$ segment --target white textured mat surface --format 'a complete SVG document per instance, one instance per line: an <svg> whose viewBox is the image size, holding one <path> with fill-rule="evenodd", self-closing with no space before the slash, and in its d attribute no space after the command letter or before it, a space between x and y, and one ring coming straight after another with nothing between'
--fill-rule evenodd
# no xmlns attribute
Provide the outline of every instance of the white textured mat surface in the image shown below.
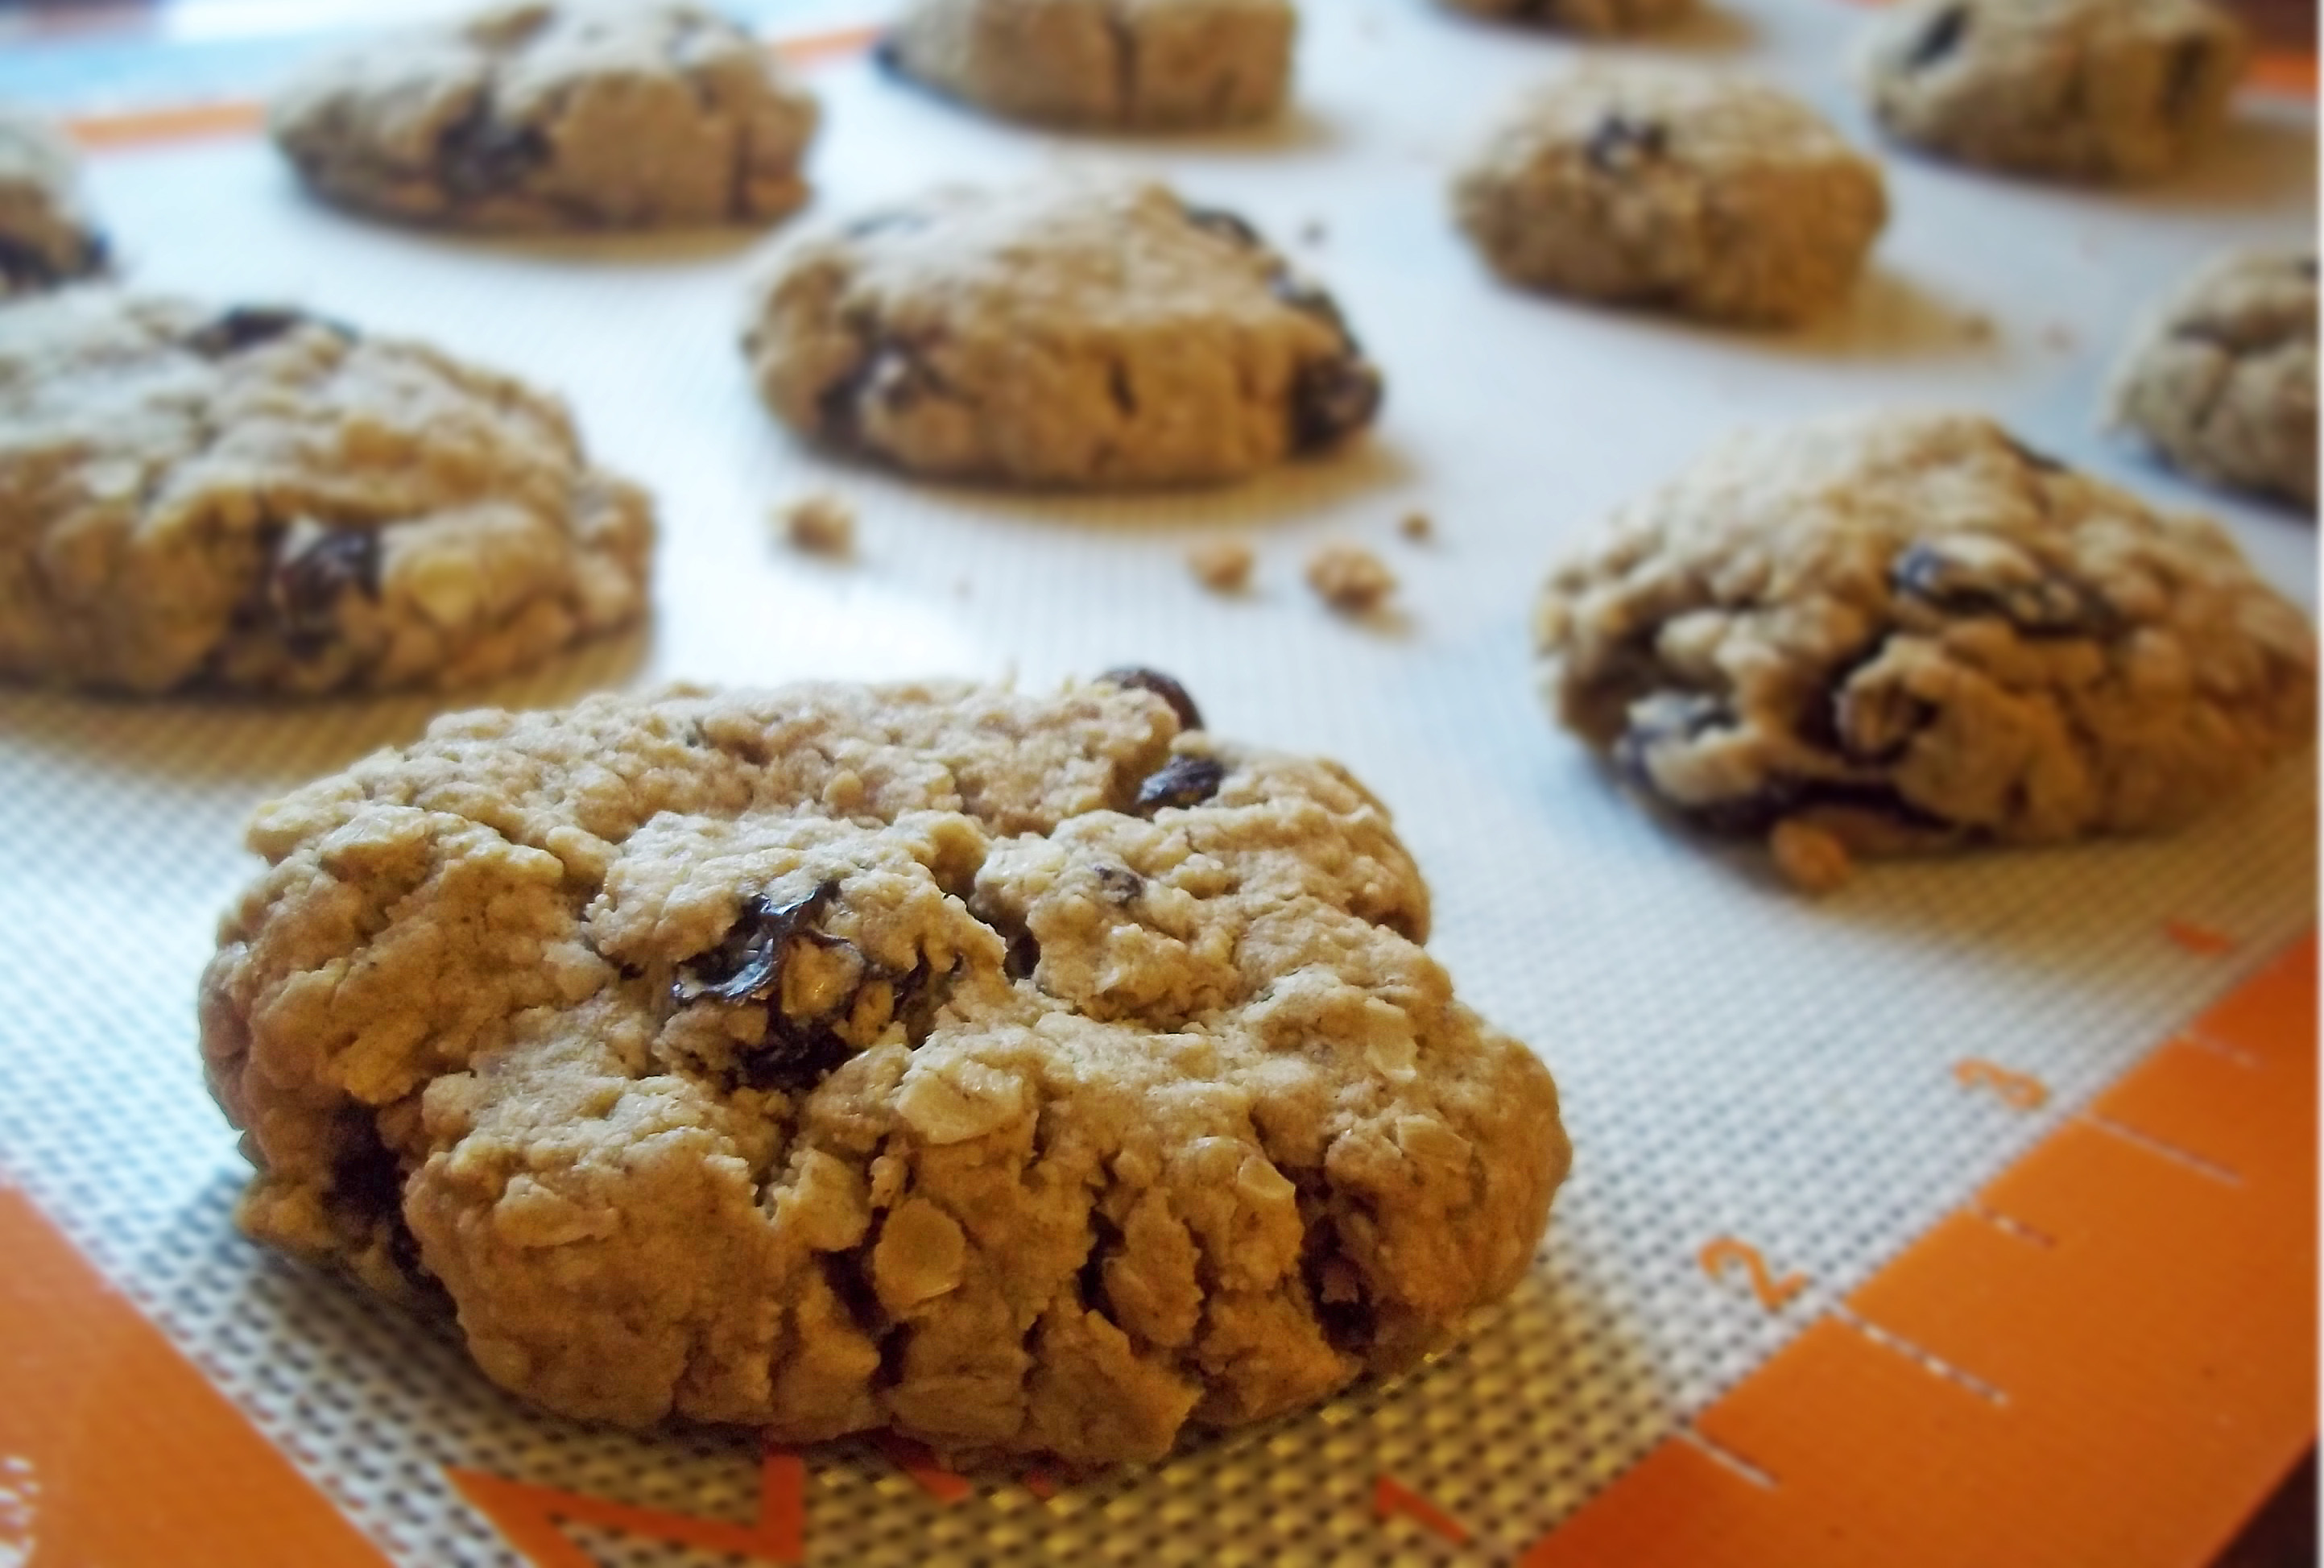
<svg viewBox="0 0 2324 1568"><path fill-rule="evenodd" d="M2266 572L2313 606L2315 525L2197 493L2099 438L2092 414L2111 349L2140 306L2219 244L2315 231L2313 118L2254 104L2202 173L2140 195L2075 193L1890 158L1896 219L1853 309L1803 336L1723 335L1515 295L1489 281L1443 217L1447 169L1504 94L1576 53L1560 41L1464 24L1411 0L1310 0L1300 112L1263 137L1074 143L982 123L847 62L814 72L829 110L811 223L951 178L993 177L1066 157L1167 171L1191 198L1243 210L1332 287L1391 383L1385 423L1368 447L1228 492L1130 499L1034 498L921 487L816 458L771 425L751 395L734 344L742 287L764 245L735 240L493 244L378 228L310 206L263 144L230 142L102 157L93 184L135 283L225 299L293 300L371 327L416 333L566 392L599 453L658 492L664 531L652 630L473 699L539 705L603 685L969 673L1041 685L1133 661L1177 673L1221 733L1340 757L1391 805L1437 896L1437 950L1470 1002L1539 1048L1561 1079L1579 1156L1534 1278L1462 1348L1413 1378L1142 1470L1096 1476L1044 1504L1003 1474L943 1508L862 1443L810 1453L808 1550L814 1563L1506 1561L2315 915L2315 771L2303 761L2177 840L1877 867L1821 903L1781 891L1748 853L1706 851L1634 810L1545 719L1530 687L1525 621L1535 581L1562 547L1734 424L1895 401L1988 408L2035 444L2174 503L2221 512ZM198 1076L191 996L217 910L254 868L237 835L256 799L421 728L428 701L124 704L0 694L0 1164L397 1559L414 1565L514 1561L440 1477L447 1462L678 1511L745 1519L758 1483L748 1434L624 1436L535 1416L495 1392L444 1339L344 1287L260 1257L227 1222L243 1168ZM1729 0L1725 14L1650 51L1772 74L1869 140L1840 73L1855 14L1829 0ZM1371 543L1405 581L1392 623L1359 627L1327 615L1297 581L1305 552L1326 537ZM856 563L810 562L770 542L767 509L812 486L847 495L862 514ZM1729 1232L1812 1283L1781 1315L1700 1270L1696 1250ZM1233 530L1259 549L1256 591L1237 600L1204 594L1180 564L1188 542ZM1372 1478L1388 1472L1472 1530L1469 1550L1370 1516ZM1973 1055L2040 1075L2055 1093L2034 1115L1955 1087L1950 1065ZM605 1563L691 1562L686 1552L588 1533ZM2174 918L2233 936L2231 955L2199 957L2164 938ZM1419 507L1437 521L1434 543L1398 540L1397 518Z"/></svg>

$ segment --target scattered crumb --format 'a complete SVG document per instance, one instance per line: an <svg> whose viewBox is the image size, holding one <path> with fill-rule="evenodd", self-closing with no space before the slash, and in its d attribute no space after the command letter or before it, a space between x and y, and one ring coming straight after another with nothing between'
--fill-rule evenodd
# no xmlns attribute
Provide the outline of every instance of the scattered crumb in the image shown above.
<svg viewBox="0 0 2324 1568"><path fill-rule="evenodd" d="M1252 547L1241 540L1219 540L1198 544L1187 552L1186 562L1196 579L1206 588L1223 595L1238 592L1247 586L1257 559Z"/></svg>
<svg viewBox="0 0 2324 1568"><path fill-rule="evenodd" d="M2041 335L2042 341L2047 346L2060 353L2071 352L2076 345L2075 336L2070 328L2062 324L2053 323L2044 327Z"/></svg>
<svg viewBox="0 0 2324 1568"><path fill-rule="evenodd" d="M1370 550L1351 543L1326 543L1309 558L1305 576L1310 586L1333 609L1345 614L1363 614L1375 609L1397 588L1397 579L1385 564Z"/></svg>
<svg viewBox="0 0 2324 1568"><path fill-rule="evenodd" d="M964 576L955 579L953 586L955 596L965 599L972 595L972 583L970 578Z"/></svg>
<svg viewBox="0 0 2324 1568"><path fill-rule="evenodd" d="M1406 513L1398 522L1398 531L1406 540L1423 543L1434 538L1434 531L1433 519L1426 512L1416 511Z"/></svg>
<svg viewBox="0 0 2324 1568"><path fill-rule="evenodd" d="M1328 237L1328 228L1321 218L1310 218L1304 223L1298 232L1298 236L1301 242L1310 246L1317 246L1323 244Z"/></svg>
<svg viewBox="0 0 2324 1568"><path fill-rule="evenodd" d="M1808 893L1824 893L1835 890L1849 879L1853 870L1848 848L1829 832L1794 820L1779 822L1771 834L1769 846L1779 871L1796 888Z"/></svg>
<svg viewBox="0 0 2324 1568"><path fill-rule="evenodd" d="M1963 339L1968 342L1981 344L1992 341L1996 336L1996 327L1990 317L1981 312L1973 312L1960 318L1959 324Z"/></svg>
<svg viewBox="0 0 2324 1568"><path fill-rule="evenodd" d="M772 517L785 541L796 550L832 558L844 558L853 553L855 512L844 500L825 492L815 492L777 506Z"/></svg>

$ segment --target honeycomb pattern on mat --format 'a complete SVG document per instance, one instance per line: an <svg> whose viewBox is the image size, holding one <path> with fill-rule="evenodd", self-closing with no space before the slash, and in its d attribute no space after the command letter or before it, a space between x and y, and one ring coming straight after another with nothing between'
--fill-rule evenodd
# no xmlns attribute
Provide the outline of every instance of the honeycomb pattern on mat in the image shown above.
<svg viewBox="0 0 2324 1568"><path fill-rule="evenodd" d="M1863 300L1822 331L1774 346L1565 309L1485 286L1453 234L1421 226L1461 145L1413 82L1451 72L1481 109L1559 53L1448 25L1424 5L1311 5L1298 125L1263 158L1239 145L1106 150L1290 237L1345 302L1393 383L1379 439L1338 464L1298 466L1233 491L1133 499L995 497L824 464L774 430L752 401L732 337L751 251L705 243L479 246L346 223L301 202L263 146L229 142L98 161L91 176L131 264L153 286L281 299L431 337L569 392L593 447L657 490L666 527L653 629L474 699L550 704L608 684L1012 672L1028 687L1131 661L1178 674L1222 733L1341 757L1390 804L1436 895L1435 951L1471 1004L1543 1051L1563 1086L1578 1160L1533 1277L1460 1347L1402 1381L1041 1500L1004 1472L947 1508L860 1442L808 1454L807 1540L812 1563L1021 1567L1080 1563L1506 1563L2315 916L2315 770L2303 761L2178 838L1880 867L1822 903L1784 893L1752 856L1694 844L1638 812L1546 721L1526 682L1526 608L1537 571L1611 503L1652 483L1731 424L1909 394L1996 408L2038 445L2182 504L2196 497L2101 444L2086 422L2115 324L2203 250L2282 225L2235 205L2085 206L1899 163L1901 218ZM539 1416L493 1390L444 1333L241 1243L226 1221L244 1169L198 1080L191 995L221 907L253 870L238 826L254 800L421 728L427 702L131 705L0 691L0 1165L396 1560L413 1568L516 1568L517 1559L440 1477L448 1463L661 1510L742 1522L756 1508L759 1465L747 1434L611 1434ZM889 88L852 62L817 75L835 125L815 174L832 211L854 210L945 176L994 180L1039 160L1047 143ZM1732 0L1770 74L1846 123L1856 112L1829 69L1831 0ZM1305 552L1333 537L1377 548L1402 578L1394 616L1362 627L1330 616L1298 585ZM840 493L861 518L853 565L803 561L768 542L766 509L812 487ZM2232 504L2227 519L2274 576L2313 599L2313 529ZM1695 1260L1723 1232L1811 1283L1779 1315ZM1252 595L1207 595L1185 573L1187 545L1232 533L1259 552ZM1951 1079L1969 1056L2039 1075L2053 1097L2030 1114ZM1467 1548L1371 1508L1383 1471L1467 1526ZM598 1562L634 1568L721 1561L605 1531L576 1530ZM2174 918L2232 936L2231 953L2205 958L2163 936ZM1398 540L1395 518L1420 506L1438 523L1430 545ZM1961 346L1949 311L1992 317L1984 347ZM2037 346L2053 319L2071 328L2072 355ZM2312 171L2289 202L2312 226Z"/></svg>
<svg viewBox="0 0 2324 1568"><path fill-rule="evenodd" d="M1567 867L1580 907L1508 921L1492 898L1452 897L1438 945L1486 1008L1547 1047L1565 1080L1580 1160L1535 1275L1462 1346L1401 1383L1362 1388L1319 1411L1192 1449L1157 1470L1097 1475L1043 1502L1009 1474L977 1475L973 1498L943 1507L864 1443L810 1453L810 1560L878 1564L1135 1561L1468 1563L1510 1553L1572 1509L2154 1040L2301 925L2308 897L2295 858L2314 776L2300 768L2186 839L1884 873L1847 906L1801 904L1650 826L1585 769L1512 755L1416 781L1474 834L1422 848L1442 885L1497 877L1487 846L1524 833L1522 781L1560 790L1595 877ZM232 830L252 797L414 726L407 705L356 705L282 718L235 707L157 711L130 737L120 705L0 697L0 836L32 862L0 890L0 924L27 944L0 980L0 1161L264 1429L402 1562L484 1564L516 1561L440 1480L450 1463L675 1512L745 1520L756 1507L757 1467L748 1434L683 1430L646 1437L587 1429L531 1414L482 1381L447 1334L243 1244L227 1222L241 1169L197 1079L186 986L208 951L212 914L244 872ZM1731 1231L1813 1282L1779 1317L1699 1271L1696 1249ZM2035 1116L1950 1085L1952 1062L1986 1054L2042 1076L2056 1097ZM1561 964L1556 948L1584 949L1596 900L1635 905L1662 935L1653 950ZM1389 1473L1474 1532L1465 1551L1406 1521L1375 1522L1370 1488ZM1796 971L1802 941L1877 983L1807 998L1757 976ZM616 1533L580 1531L602 1563L646 1565L711 1558ZM2241 937L2228 959L2183 954L2160 936L2166 911ZM60 805L100 797L109 811L60 820ZM156 982L119 982L124 955ZM512 699L554 700L555 678Z"/></svg>

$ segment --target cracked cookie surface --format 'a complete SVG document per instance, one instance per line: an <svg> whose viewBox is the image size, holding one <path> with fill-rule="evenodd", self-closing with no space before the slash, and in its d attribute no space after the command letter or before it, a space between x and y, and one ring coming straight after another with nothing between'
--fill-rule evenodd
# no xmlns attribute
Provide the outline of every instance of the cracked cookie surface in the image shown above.
<svg viewBox="0 0 2324 1568"><path fill-rule="evenodd" d="M109 246L90 215L81 194L79 160L64 136L43 120L13 109L0 108L0 301L99 273L106 269Z"/></svg>
<svg viewBox="0 0 2324 1568"><path fill-rule="evenodd" d="M749 33L713 11L665 0L545 0L490 7L457 20L392 34L317 61L295 76L272 102L269 126L277 143L315 190L348 208L405 220L469 228L507 230L763 224L790 212L807 198L799 163L819 120L816 102Z"/></svg>
<svg viewBox="0 0 2324 1568"><path fill-rule="evenodd" d="M2318 472L2317 254L2310 250L2237 253L2218 258L2181 288L2145 327L2117 373L2113 402L2114 421L2138 433L2175 466L2206 481L2316 505Z"/></svg>
<svg viewBox="0 0 2324 1568"><path fill-rule="evenodd" d="M1483 16L1536 23L1584 34L1614 34L1646 30L1670 23L1694 12L1696 0L1439 0L1451 8Z"/></svg>
<svg viewBox="0 0 2324 1568"><path fill-rule="evenodd" d="M1536 646L1561 719L1613 761L1637 792L1711 832L1770 838L1786 872L1812 884L1844 876L1849 857L1988 843L2028 844L2168 827L2196 815L2313 736L2315 638L2303 614L2255 576L2225 530L2207 519L2156 512L2126 493L2026 450L1982 418L1879 415L1829 420L1728 443L1613 519L1609 540L1554 573L1536 607Z"/></svg>
<svg viewBox="0 0 2324 1568"><path fill-rule="evenodd" d="M759 291L742 343L763 399L788 425L827 445L927 475L1042 485L1124 486L1224 481L1341 444L1372 422L1383 388L1333 301L1231 213L1186 205L1160 184L1059 179L995 190L949 188L790 246Z"/></svg>
<svg viewBox="0 0 2324 1568"><path fill-rule="evenodd" d="M190 686L297 692L471 683L527 666L577 639L619 629L641 614L652 529L650 503L637 487L589 465L564 407L512 380L464 364L417 342L360 336L343 325L278 308L225 309L84 287L0 309L0 677L152 694Z"/></svg>
<svg viewBox="0 0 2324 1568"><path fill-rule="evenodd" d="M1959 161L2041 174L2091 180L2150 178L2178 167L2218 131L2249 52L2242 24L2207 0L1914 0L1876 22L1861 72L1875 118L1898 138Z"/></svg>
<svg viewBox="0 0 2324 1568"><path fill-rule="evenodd" d="M1279 112L1287 93L1297 17L1290 0L910 0L880 47L882 63L950 95L1009 117L1060 125L1167 129L1227 126L1263 120Z"/></svg>
<svg viewBox="0 0 2324 1568"><path fill-rule="evenodd" d="M1246 750L1206 736L1176 684L1120 672L1051 697L953 685L597 697L560 714L469 713L259 810L249 840L272 866L225 918L200 1002L206 1073L258 1171L239 1212L250 1234L410 1302L447 1296L479 1366L503 1386L567 1416L641 1425L670 1415L758 1425L789 1442L889 1425L950 1450L1043 1451L1084 1462L1158 1457L1185 1428L1232 1427L1309 1404L1365 1373L1407 1368L1525 1273L1569 1157L1551 1078L1528 1050L1464 1009L1425 950L1427 892L1380 805L1336 765Z"/></svg>
<svg viewBox="0 0 2324 1568"><path fill-rule="evenodd" d="M1515 282L1586 299L1649 306L1741 323L1788 323L1819 313L1847 295L1888 215L1880 168L1851 147L1823 120L1786 93L1738 77L1661 67L1592 65L1528 92L1495 129L1453 187L1458 220L1498 272Z"/></svg>

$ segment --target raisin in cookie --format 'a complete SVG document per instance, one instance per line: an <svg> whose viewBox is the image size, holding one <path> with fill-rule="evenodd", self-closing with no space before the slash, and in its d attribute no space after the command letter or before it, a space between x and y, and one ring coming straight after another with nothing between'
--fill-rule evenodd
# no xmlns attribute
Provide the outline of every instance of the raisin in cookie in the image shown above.
<svg viewBox="0 0 2324 1568"><path fill-rule="evenodd" d="M227 915L200 993L206 1070L258 1172L239 1212L250 1234L411 1302L447 1296L477 1362L497 1382L557 1412L637 1425L673 1416L759 1425L787 1442L890 1426L948 1448L1050 1452L1079 1462L1156 1458L1185 1429L1237 1426L1308 1404L1365 1373L1408 1367L1524 1275L1570 1156L1552 1080L1525 1047L1469 1012L1424 948L1428 896L1380 805L1336 765L1247 750L1203 734L1176 687L1126 673L1048 698L953 685L595 698L562 714L468 713L259 810L250 842L272 865Z"/></svg>
<svg viewBox="0 0 2324 1568"><path fill-rule="evenodd" d="M2211 263L2168 302L2130 351L2116 377L2113 411L2116 422L2138 432L2175 466L2209 481L2316 505L2318 475L2318 291L2316 252L2312 250L2232 254Z"/></svg>
<svg viewBox="0 0 2324 1568"><path fill-rule="evenodd" d="M476 681L526 665L578 638L622 627L641 614L651 531L650 503L637 488L589 465L563 407L526 387L407 341L365 337L345 326L277 309L226 309L82 288L0 309L0 676L152 694L192 685L302 692Z"/></svg>
<svg viewBox="0 0 2324 1568"><path fill-rule="evenodd" d="M69 143L47 123L14 110L0 109L0 301L103 272L109 254L106 242L93 223L81 197L78 160Z"/></svg>
<svg viewBox="0 0 2324 1568"><path fill-rule="evenodd" d="M1289 0L911 0L879 49L883 64L959 98L1009 117L1062 125L1165 129L1235 125L1272 117L1286 97L1297 17Z"/></svg>
<svg viewBox="0 0 2324 1568"><path fill-rule="evenodd" d="M1479 15L1538 23L1587 34L1614 34L1645 30L1666 24L1694 10L1694 0L1441 0L1448 7Z"/></svg>
<svg viewBox="0 0 2324 1568"><path fill-rule="evenodd" d="M347 207L392 217L479 229L541 229L765 223L793 210L807 197L799 162L818 122L816 104L747 33L717 14L667 0L544 0L497 6L461 20L393 35L316 62L279 93L270 114L273 138L315 190Z"/></svg>
<svg viewBox="0 0 2324 1568"><path fill-rule="evenodd" d="M766 402L787 424L828 445L926 474L1047 485L1128 485L1224 481L1339 443L1371 422L1382 386L1329 295L1298 275L1239 217L1185 205L1159 184L1056 180L996 191L948 189L792 247L760 291L742 344Z"/></svg>
<svg viewBox="0 0 2324 1568"><path fill-rule="evenodd" d="M1848 853L1886 853L1985 842L2025 844L2169 826L2190 817L2312 736L2316 690L2314 636L2301 613L2258 578L2224 530L2207 520L2153 512L2131 495L2026 450L1982 418L1874 416L1831 420L1729 444L1615 518L1610 540L1554 575L1538 605L1536 638L1561 718L1615 761L1639 792L1712 832L1771 836L1782 865L1803 881L1825 883L1845 873Z"/></svg>
<svg viewBox="0 0 2324 1568"><path fill-rule="evenodd" d="M1888 213L1881 171L1809 108L1777 89L1737 78L1665 67L1597 67L1582 69L1527 94L1498 127L1453 187L1458 219L1496 270L1515 282L1593 300L1657 306L1707 318L1748 323L1791 323L1832 306L1850 290Z"/></svg>
<svg viewBox="0 0 2324 1568"><path fill-rule="evenodd" d="M1913 0L1875 24L1863 75L1870 106L1884 127L1904 141L1966 162L2071 178L2151 178L2178 166L2219 126L2248 53L2242 24L2205 0Z"/></svg>

